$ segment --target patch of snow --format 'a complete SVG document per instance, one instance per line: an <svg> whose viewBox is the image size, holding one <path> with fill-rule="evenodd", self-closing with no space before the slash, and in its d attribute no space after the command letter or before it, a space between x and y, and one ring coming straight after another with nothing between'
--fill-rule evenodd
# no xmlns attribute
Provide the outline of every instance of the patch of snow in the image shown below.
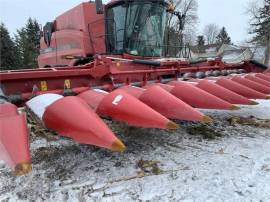
<svg viewBox="0 0 270 202"><path fill-rule="evenodd" d="M240 111L201 110L206 114L211 116L215 121L211 127L221 129L223 136L212 140L200 138L200 133L196 136L187 133L185 126L175 131L169 131L150 129L136 129L106 121L118 136L125 142L127 149L124 153L116 153L85 145L79 145L65 138L50 142L40 136L31 143L31 153L33 164L33 172L26 176L18 177L12 176L9 168L4 166L0 167L0 201L44 201L166 201L270 201L270 130L256 127L239 125L233 126L228 123L226 119L233 116L247 117L251 115L260 118L270 119L270 101L256 100L261 104L254 106L242 106ZM158 165L163 172L156 174L148 173L144 176L137 174L142 170L136 166L140 159L147 160L155 160L160 162Z"/></svg>
<svg viewBox="0 0 270 202"><path fill-rule="evenodd" d="M238 57L240 57L238 56L242 53L236 52L229 52L231 53L226 53L224 54L222 59L225 60L232 60Z"/></svg>
<svg viewBox="0 0 270 202"><path fill-rule="evenodd" d="M205 52L208 53L216 52L217 47L213 47L206 49Z"/></svg>
<svg viewBox="0 0 270 202"><path fill-rule="evenodd" d="M211 117L211 115L219 116L219 118L225 118L231 116L235 116L248 117L253 116L262 119L270 119L270 101L268 100L254 100L258 103L260 104L256 105L238 105L240 106L240 110L233 111L215 110L202 110L200 111L208 113Z"/></svg>

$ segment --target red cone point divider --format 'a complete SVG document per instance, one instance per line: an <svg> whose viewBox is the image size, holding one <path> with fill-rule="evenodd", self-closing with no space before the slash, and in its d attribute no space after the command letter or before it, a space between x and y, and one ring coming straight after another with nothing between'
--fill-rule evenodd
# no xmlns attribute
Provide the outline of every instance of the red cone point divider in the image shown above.
<svg viewBox="0 0 270 202"><path fill-rule="evenodd" d="M60 135L71 138L76 141L83 144L88 144L109 149L115 151L123 151L125 148L124 144L118 139L117 139L113 133L103 121L99 117L94 111L92 111L84 100L78 97L74 96L62 97L64 96L53 94L45 94L36 97L32 99L26 103L29 108L41 119L46 127L51 129L55 131Z"/></svg>
<svg viewBox="0 0 270 202"><path fill-rule="evenodd" d="M230 78L234 81L238 83L248 87L262 93L266 94L270 94L270 87L267 87L263 85L250 80L244 78L239 76L233 76L235 77Z"/></svg>
<svg viewBox="0 0 270 202"><path fill-rule="evenodd" d="M147 128L151 128L174 129L178 128L179 126L154 110L136 98L129 94L123 90L118 89L109 93L101 90L90 90L78 95L80 97L86 101L91 107L95 109L98 114L105 115L111 117L116 120L128 123L130 125Z"/></svg>
<svg viewBox="0 0 270 202"><path fill-rule="evenodd" d="M174 88L175 87L167 84L155 83L154 84L150 84L146 86L151 86L156 85L160 87L168 92L171 92Z"/></svg>
<svg viewBox="0 0 270 202"><path fill-rule="evenodd" d="M254 101L250 100L247 98L234 92L216 84L214 82L207 80L199 80L196 86L197 87L205 91L230 103L236 104L247 105L252 105L259 104Z"/></svg>
<svg viewBox="0 0 270 202"><path fill-rule="evenodd" d="M266 81L265 80L260 78L253 75L247 74L249 75L245 75L244 78L245 78L252 81L256 82L265 86L270 87L270 83Z"/></svg>
<svg viewBox="0 0 270 202"><path fill-rule="evenodd" d="M174 86L173 90L171 90L171 93L183 101L194 107L198 108L209 109L215 109L232 110L236 110L240 108L236 106L211 94L193 85L186 82L180 81L173 81L168 83L170 85Z"/></svg>
<svg viewBox="0 0 270 202"><path fill-rule="evenodd" d="M0 159L4 160L8 166L14 170L14 174L19 176L24 175L28 173L32 170L29 147L28 132L26 118L25 113L19 114L15 105L8 103L0 104Z"/></svg>
<svg viewBox="0 0 270 202"><path fill-rule="evenodd" d="M268 99L268 96L265 94L261 93L257 91L247 87L243 85L233 81L231 79L221 78L216 81L217 84L234 92L241 95L246 97L250 99Z"/></svg>
<svg viewBox="0 0 270 202"><path fill-rule="evenodd" d="M206 116L179 99L174 96L164 89L157 85L153 85L149 86L145 86L144 88L140 88L132 86L125 86L121 88L123 90L136 97L141 101L156 111L160 113L168 118L183 120L194 121L210 122L211 120L212 119L207 116Z"/></svg>
<svg viewBox="0 0 270 202"><path fill-rule="evenodd" d="M270 82L270 76L268 76L262 73L259 73L255 74L255 76L264 80L268 82L269 84Z"/></svg>

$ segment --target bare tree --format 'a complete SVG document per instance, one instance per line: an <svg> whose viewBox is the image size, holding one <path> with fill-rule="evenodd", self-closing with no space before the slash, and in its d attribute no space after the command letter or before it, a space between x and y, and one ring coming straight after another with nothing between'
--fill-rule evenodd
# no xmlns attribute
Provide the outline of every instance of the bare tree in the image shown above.
<svg viewBox="0 0 270 202"><path fill-rule="evenodd" d="M170 14L168 18L168 26L170 30L173 30L178 34L179 38L179 43L182 45L191 41L189 40L196 37L196 27L198 16L197 17L198 4L197 0L170 0L170 1L173 5L175 10L179 11L184 18L181 26L179 20L175 15Z"/></svg>
<svg viewBox="0 0 270 202"><path fill-rule="evenodd" d="M205 26L203 32L203 34L205 38L206 42L209 46L209 44L214 44L216 41L216 37L218 36L219 32L220 29L218 25L214 24L209 24Z"/></svg>

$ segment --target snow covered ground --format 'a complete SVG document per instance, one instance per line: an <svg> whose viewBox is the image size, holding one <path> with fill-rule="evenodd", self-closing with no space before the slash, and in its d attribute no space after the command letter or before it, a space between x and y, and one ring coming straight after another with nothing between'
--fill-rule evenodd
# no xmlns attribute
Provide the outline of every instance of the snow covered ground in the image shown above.
<svg viewBox="0 0 270 202"><path fill-rule="evenodd" d="M270 201L270 129L251 126L232 125L226 120L233 116L244 117L254 116L255 118L270 119L270 101L259 101L261 105L244 107L239 111L218 111L204 110L203 112L215 119L214 123L206 127L220 135L213 139L204 138L201 131L190 133L190 129L205 125L193 123L179 122L183 127L175 131L151 130L133 128L107 121L116 133L120 136L127 146L127 150L123 153L115 153L102 149L77 144L61 137L55 141L42 137L32 137L31 147L33 166L33 172L26 176L20 177L13 177L6 166L0 162L0 201L40 201L44 200L53 201L167 201Z"/></svg>

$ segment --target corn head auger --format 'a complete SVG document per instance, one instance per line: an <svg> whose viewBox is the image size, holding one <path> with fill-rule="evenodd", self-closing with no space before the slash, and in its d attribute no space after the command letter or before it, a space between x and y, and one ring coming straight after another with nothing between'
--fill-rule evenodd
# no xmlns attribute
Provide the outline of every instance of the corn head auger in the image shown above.
<svg viewBox="0 0 270 202"><path fill-rule="evenodd" d="M203 114L199 109L237 110L242 105L254 105L259 104L253 99L269 99L270 89L270 72L267 67L255 61L250 60L235 64L224 63L220 58L209 60L193 62L187 59L161 57L164 50L159 43L163 36L164 30L155 31L158 27L155 21L162 22L168 6L166 2L159 0L151 1L113 1L103 7L98 0L94 3L83 3L58 17L53 24L46 25L43 35L40 40L41 46L38 69L2 71L0 75L1 84L0 99L0 157L18 175L27 174L32 169L30 156L26 116L24 112L18 112L18 108L23 106L45 126L63 136L68 137L79 143L93 145L109 149L113 151L123 151L125 146L99 117L110 117L115 120L127 123L128 125L147 128L178 129L179 125L169 119L205 122L212 122L211 118ZM148 35L151 31L156 35L153 40L144 41L146 28ZM132 25L132 29L127 25L126 20ZM127 17L119 18L119 14ZM155 38L155 45L151 44ZM121 29L122 23L125 29ZM91 27L94 22L95 26Z"/></svg>

